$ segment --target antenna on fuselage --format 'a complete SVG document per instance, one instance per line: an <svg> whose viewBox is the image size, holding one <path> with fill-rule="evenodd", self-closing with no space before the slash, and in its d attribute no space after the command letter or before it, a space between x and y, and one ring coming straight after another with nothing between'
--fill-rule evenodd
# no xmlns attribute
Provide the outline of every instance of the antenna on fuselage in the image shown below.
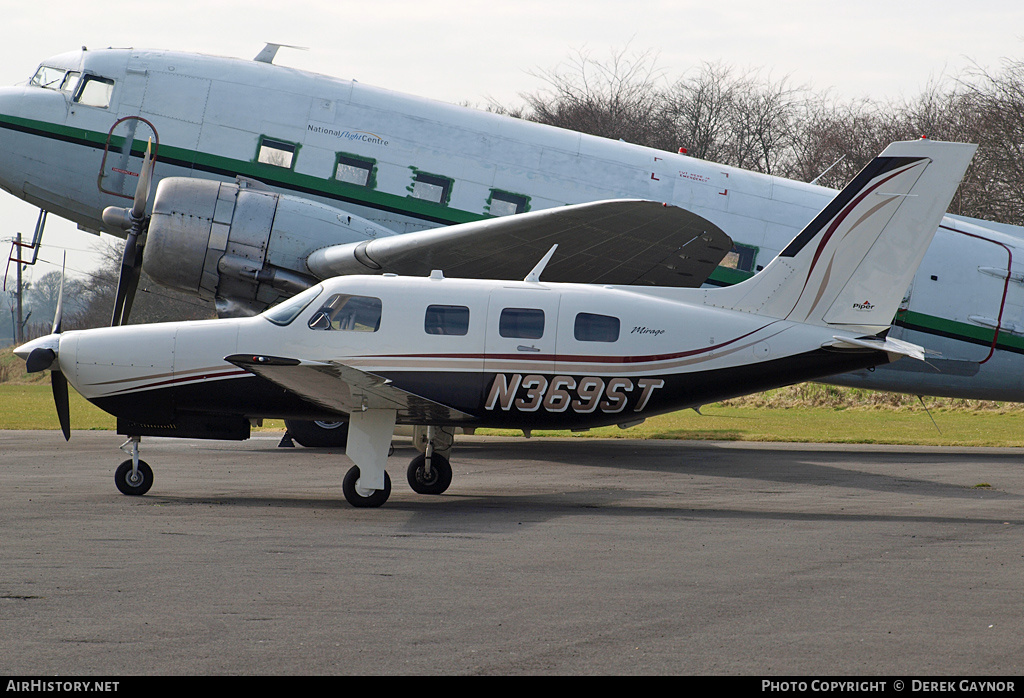
<svg viewBox="0 0 1024 698"><path fill-rule="evenodd" d="M527 276L525 277L524 282L538 283L540 275L544 270L559 245L555 243L546 254Z"/></svg>
<svg viewBox="0 0 1024 698"><path fill-rule="evenodd" d="M279 48L289 48L299 50L309 50L308 47L304 47L291 45L272 43L268 42L265 46L253 60L257 62L263 62L272 65Z"/></svg>

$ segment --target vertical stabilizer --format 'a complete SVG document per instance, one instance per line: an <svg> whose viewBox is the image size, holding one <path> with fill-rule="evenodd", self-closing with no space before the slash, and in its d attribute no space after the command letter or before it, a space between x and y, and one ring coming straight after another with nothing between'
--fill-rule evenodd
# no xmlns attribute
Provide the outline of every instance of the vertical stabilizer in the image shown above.
<svg viewBox="0 0 1024 698"><path fill-rule="evenodd" d="M873 334L888 328L977 147L976 145L923 140L892 143L853 179L762 272L734 287L707 291L706 303L803 323L832 326Z"/></svg>

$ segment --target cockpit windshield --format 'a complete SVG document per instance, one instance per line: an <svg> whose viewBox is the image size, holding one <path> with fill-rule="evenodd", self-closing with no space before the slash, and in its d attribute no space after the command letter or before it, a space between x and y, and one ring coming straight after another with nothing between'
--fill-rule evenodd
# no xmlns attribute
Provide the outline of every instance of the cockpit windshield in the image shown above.
<svg viewBox="0 0 1024 698"><path fill-rule="evenodd" d="M29 85L62 92L68 95L77 103L96 107L105 108L109 106L113 92L115 81L111 79L87 73L83 76L82 72L49 66L41 65L30 80Z"/></svg>
<svg viewBox="0 0 1024 698"><path fill-rule="evenodd" d="M261 316L274 324L284 326L292 322L323 290L322 285L318 284L265 311Z"/></svg>
<svg viewBox="0 0 1024 698"><path fill-rule="evenodd" d="M60 89L68 71L64 69L41 65L29 82L30 85L51 89Z"/></svg>

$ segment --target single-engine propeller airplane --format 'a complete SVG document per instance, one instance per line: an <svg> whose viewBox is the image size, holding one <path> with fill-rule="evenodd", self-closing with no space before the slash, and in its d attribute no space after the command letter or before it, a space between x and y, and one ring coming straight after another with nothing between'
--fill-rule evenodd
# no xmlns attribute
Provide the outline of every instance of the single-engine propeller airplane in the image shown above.
<svg viewBox="0 0 1024 698"><path fill-rule="evenodd" d="M251 418L282 417L297 419L349 418L346 453L355 464L343 479L344 496L353 506L381 506L392 489L384 467L396 423L449 430L453 427L578 428L635 423L653 415L842 372L885 364L905 355L924 360L924 348L887 336L891 320L977 147L924 140L891 144L819 213L762 272L732 287L706 289L659 286L550 283L541 280L564 230L622 231L650 241L683 230L697 250L723 242L700 231L714 226L684 209L647 200L611 200L528 213L503 220L503 234L542 235L553 246L522 281L447 278L438 270L428 276L352 275L327 279L255 317L60 332L59 314L53 333L17 348L31 372L52 368L55 401L66 438L69 434L66 380L86 398L118 418L118 431L130 437L133 457L118 468L114 481L124 494L144 494L152 486L153 472L138 456L140 436L202 434L245 439ZM415 492L444 493L453 478L448 454L430 448L410 464L407 479ZM582 244L570 233L563 244Z"/></svg>
<svg viewBox="0 0 1024 698"><path fill-rule="evenodd" d="M601 236L589 247L585 233L562 243L546 268L545 281L679 287L728 286L758 273L837 194L834 190L663 151L381 89L364 83L274 65L275 45L250 60L144 48L80 49L44 59L25 83L0 89L0 189L97 234L101 231L127 238L111 324L125 323L142 267L158 283L217 302L219 317L255 314L323 280L343 274L423 275L442 268L446 276L480 279L522 278L555 240L533 229L526 235L507 221L520 214L609 199L649 199L682 207L709 222L700 255L633 237ZM916 394L1024 402L1024 229L946 214L899 307L888 337L926 345L941 355L927 363L901 362L829 377L829 382ZM287 420L288 429L302 445L344 445L344 422ZM128 213L102 214L147 189L138 185L149 140L158 166L149 172L155 189ZM42 241L42 212L32 244Z"/></svg>

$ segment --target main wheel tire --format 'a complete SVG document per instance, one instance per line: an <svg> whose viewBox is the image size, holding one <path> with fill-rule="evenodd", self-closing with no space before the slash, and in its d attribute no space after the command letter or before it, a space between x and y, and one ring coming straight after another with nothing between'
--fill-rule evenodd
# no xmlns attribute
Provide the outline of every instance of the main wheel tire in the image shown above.
<svg viewBox="0 0 1024 698"><path fill-rule="evenodd" d="M453 475L451 465L447 458L435 453L431 458L431 465L429 475L426 471L426 454L417 455L411 462L407 471L407 477L410 487L419 494L438 495L446 491L451 483Z"/></svg>
<svg viewBox="0 0 1024 698"><path fill-rule="evenodd" d="M153 471L145 461L139 460L137 471L133 472L133 461L129 459L119 465L115 473L115 484L118 490L123 494L131 496L140 496L148 492L154 481Z"/></svg>
<svg viewBox="0 0 1024 698"><path fill-rule="evenodd" d="M391 491L391 481L387 473L384 474L384 490L373 490L369 496L365 496L357 490L356 484L360 476L359 466L353 466L346 474L343 480L343 492L346 499L352 506L362 508L370 508L382 506L388 499Z"/></svg>
<svg viewBox="0 0 1024 698"><path fill-rule="evenodd" d="M349 425L347 421L328 422L324 421L300 421L286 420L285 423L288 434L297 442L304 447L343 447L347 446L348 429Z"/></svg>

